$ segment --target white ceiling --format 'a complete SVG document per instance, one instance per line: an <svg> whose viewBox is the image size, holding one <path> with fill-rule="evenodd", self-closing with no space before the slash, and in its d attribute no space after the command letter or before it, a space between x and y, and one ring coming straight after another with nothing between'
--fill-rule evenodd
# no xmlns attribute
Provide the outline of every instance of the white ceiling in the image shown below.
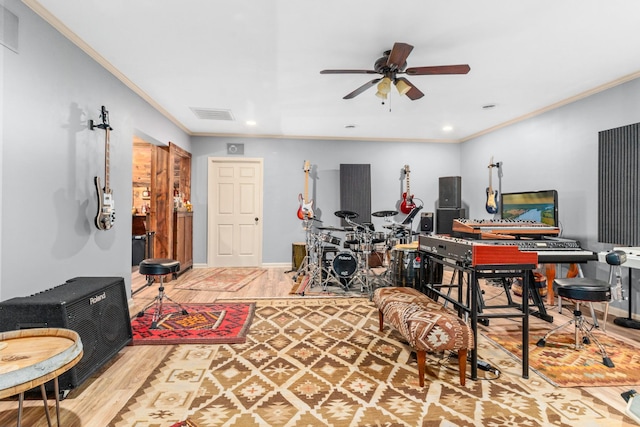
<svg viewBox="0 0 640 427"><path fill-rule="evenodd" d="M22 0L129 85L190 134L234 134L307 137L459 141L640 76L640 0L407 0L400 2L373 0L229 0ZM364 74L320 75L321 69L373 69L374 61L398 41L415 46L407 61L410 67L469 63L471 70L467 75L407 76L426 96L414 102L392 90L388 104L382 105L374 87L348 101L341 98L376 76ZM190 108L231 110L234 121L200 120ZM256 127L246 126L247 119L257 121ZM494 103L494 109L481 108Z"/></svg>

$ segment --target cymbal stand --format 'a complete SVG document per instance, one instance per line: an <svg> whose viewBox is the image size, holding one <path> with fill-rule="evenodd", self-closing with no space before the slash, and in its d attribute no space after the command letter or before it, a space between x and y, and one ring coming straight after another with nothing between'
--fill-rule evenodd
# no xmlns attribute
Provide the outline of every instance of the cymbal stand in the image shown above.
<svg viewBox="0 0 640 427"><path fill-rule="evenodd" d="M373 290L369 278L371 273L368 260L372 247L372 236L371 232L368 228L354 222L349 218L345 218L346 221L353 226L356 233L359 248L356 252L357 264L356 272L347 285L349 286L353 283L360 282L360 292L363 293L367 292L371 301L373 294Z"/></svg>

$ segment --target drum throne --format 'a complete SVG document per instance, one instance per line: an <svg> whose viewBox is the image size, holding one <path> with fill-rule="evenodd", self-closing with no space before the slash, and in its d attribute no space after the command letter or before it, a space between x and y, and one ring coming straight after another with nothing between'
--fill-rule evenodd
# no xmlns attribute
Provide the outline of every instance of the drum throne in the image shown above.
<svg viewBox="0 0 640 427"><path fill-rule="evenodd" d="M581 277L571 278L561 278L555 279L553 285L554 293L560 298L565 298L574 302L573 318L563 324L552 329L536 343L538 347L544 347L548 338L556 332L569 325L574 323L574 345L576 350L582 349L582 344L590 344L592 340L599 347L603 360L603 365L613 369L614 364L607 354L606 350L591 330L599 327L597 321L592 325L587 322L580 309L582 303L602 302L605 306L603 324L606 323L609 303L612 298L611 279L615 272L616 278L620 278L619 268L626 260L626 254L622 251L614 251L606 254L606 261L611 267L609 281Z"/></svg>

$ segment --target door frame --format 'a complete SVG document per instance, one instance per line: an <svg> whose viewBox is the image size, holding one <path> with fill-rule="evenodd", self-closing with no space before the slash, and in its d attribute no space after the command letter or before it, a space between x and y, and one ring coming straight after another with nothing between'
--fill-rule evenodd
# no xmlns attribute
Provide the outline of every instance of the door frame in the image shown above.
<svg viewBox="0 0 640 427"><path fill-rule="evenodd" d="M258 182L259 188L258 196L259 200L258 216L259 220L258 225L259 229L258 233L259 237L258 248L258 266L262 265L263 257L263 232L264 228L263 224L264 213L263 215L264 203L264 158L207 157L207 159L207 247L207 267L216 267L212 261L213 257L209 250L211 243L213 230L215 230L216 226L209 212L213 212L213 207L214 199L211 193L214 190L208 187L212 177L214 164L231 164L229 163L238 164L259 163L261 171Z"/></svg>

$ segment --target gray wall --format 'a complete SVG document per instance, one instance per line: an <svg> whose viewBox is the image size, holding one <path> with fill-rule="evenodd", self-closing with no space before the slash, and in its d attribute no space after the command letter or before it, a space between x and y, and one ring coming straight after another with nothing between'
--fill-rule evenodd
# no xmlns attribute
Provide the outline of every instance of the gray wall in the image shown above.
<svg viewBox="0 0 640 427"><path fill-rule="evenodd" d="M640 122L640 78L600 93L462 144L461 156L463 183L463 199L470 205L470 218L491 218L484 209L488 176L486 167L490 156L504 163L502 184L504 192L554 189L558 190L560 223L563 237L579 240L584 248L594 251L612 250L613 245L597 243L598 215L598 131ZM582 266L585 276L608 280L609 270L607 265L592 262ZM639 307L640 294L636 290L632 306ZM627 310L627 302L613 304ZM636 280L633 287L637 289Z"/></svg>
<svg viewBox="0 0 640 427"><path fill-rule="evenodd" d="M19 17L19 54L0 46L2 91L0 151L2 155L2 212L0 218L1 251L0 266L0 299L31 294L52 287L76 276L123 276L130 287L132 142L134 134L146 135L165 144L171 141L191 151L189 137L126 87L103 68L17 0L6 0L3 6ZM94 177L104 175L104 131L89 131L87 124L88 119L99 120L99 110L103 104L110 112L110 120L114 130L111 135L111 184L114 194L117 217L115 227L108 231L100 231L92 224L98 208Z"/></svg>
<svg viewBox="0 0 640 427"><path fill-rule="evenodd" d="M264 159L264 212L263 263L285 263L291 261L291 243L305 241L305 233L296 214L299 205L298 194L304 191L303 162L309 160L312 166L309 181L309 197L314 200L314 212L325 226L340 226L340 220L334 214L340 207L340 188L339 184L340 164L371 164L372 211L397 210L406 183L402 171L405 164L410 166L410 189L417 199L421 199L424 205L422 212L433 212L438 195L438 176L460 175L459 161L461 145L457 144L446 144L317 140L267 139L250 139L206 137L192 138L192 201L194 212L194 263L207 263L207 257L207 158L226 156L226 143L245 143L245 157L258 157ZM386 223L375 216L372 220L377 230L385 230L380 226ZM400 222L405 216L400 213L395 219ZM418 227L419 218L414 223L414 228Z"/></svg>

